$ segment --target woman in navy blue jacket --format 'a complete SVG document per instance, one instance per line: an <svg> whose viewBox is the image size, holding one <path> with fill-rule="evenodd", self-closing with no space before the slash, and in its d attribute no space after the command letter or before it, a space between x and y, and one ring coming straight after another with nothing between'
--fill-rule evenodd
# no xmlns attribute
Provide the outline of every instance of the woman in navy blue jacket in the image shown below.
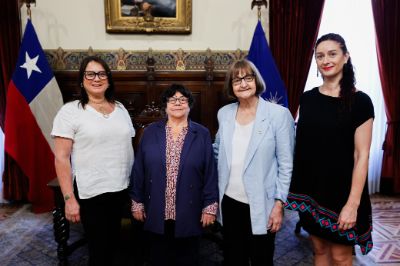
<svg viewBox="0 0 400 266"><path fill-rule="evenodd" d="M152 265L198 265L198 236L202 233L202 228L215 222L218 205L218 190L216 165L213 153L212 143L209 131L201 125L192 121L188 117L194 100L190 91L181 85L174 84L163 92L161 98L163 107L167 115L167 119L159 121L148 126L145 130L141 139L135 160L131 177L132 213L135 219L144 222L144 229L149 232L150 258Z"/></svg>

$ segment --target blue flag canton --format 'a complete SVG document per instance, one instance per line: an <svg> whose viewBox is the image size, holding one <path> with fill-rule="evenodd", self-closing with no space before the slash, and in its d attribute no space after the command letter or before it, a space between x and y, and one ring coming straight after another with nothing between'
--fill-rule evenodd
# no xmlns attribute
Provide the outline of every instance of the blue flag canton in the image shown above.
<svg viewBox="0 0 400 266"><path fill-rule="evenodd" d="M262 95L263 98L271 102L277 103L283 106L288 107L286 88L281 78L270 50L266 39L265 34L260 21L258 21L254 34L247 59L252 62L256 66L264 80L266 86L266 90Z"/></svg>
<svg viewBox="0 0 400 266"><path fill-rule="evenodd" d="M53 77L53 74L42 48L39 41L31 21L28 19L21 45L15 71L13 75L12 79L17 88L25 98L28 104L34 99Z"/></svg>

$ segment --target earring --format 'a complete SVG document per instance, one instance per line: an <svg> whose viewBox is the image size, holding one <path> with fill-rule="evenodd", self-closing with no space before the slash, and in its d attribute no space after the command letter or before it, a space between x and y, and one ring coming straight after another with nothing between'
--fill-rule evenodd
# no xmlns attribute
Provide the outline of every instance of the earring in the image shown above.
<svg viewBox="0 0 400 266"><path fill-rule="evenodd" d="M80 87L84 88L83 87L83 83L80 83Z"/></svg>

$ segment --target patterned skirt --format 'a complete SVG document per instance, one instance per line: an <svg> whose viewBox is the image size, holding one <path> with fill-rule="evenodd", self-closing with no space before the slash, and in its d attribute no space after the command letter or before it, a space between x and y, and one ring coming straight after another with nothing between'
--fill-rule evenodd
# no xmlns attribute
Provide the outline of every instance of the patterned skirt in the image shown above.
<svg viewBox="0 0 400 266"><path fill-rule="evenodd" d="M373 248L373 243L371 234L372 230L372 217L370 209L359 208L358 212L356 225L352 228L347 230L339 230L337 221L340 214L321 205L311 197L307 195L299 194L289 193L285 206L286 209L291 210L298 211L300 217L301 225L308 233L335 243L354 246L355 245L359 245L363 255L365 255Z"/></svg>

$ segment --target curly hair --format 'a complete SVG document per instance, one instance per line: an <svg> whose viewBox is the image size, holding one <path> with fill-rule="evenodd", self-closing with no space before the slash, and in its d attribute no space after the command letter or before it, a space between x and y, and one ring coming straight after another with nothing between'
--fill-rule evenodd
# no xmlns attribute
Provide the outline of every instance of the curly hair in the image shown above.
<svg viewBox="0 0 400 266"><path fill-rule="evenodd" d="M182 95L188 99L188 105L191 110L193 106L195 101L192 92L184 86L180 84L173 84L167 88L162 92L160 96L161 100L161 108L163 112L166 108L167 104L169 98L173 97L176 93L176 92L180 92Z"/></svg>

